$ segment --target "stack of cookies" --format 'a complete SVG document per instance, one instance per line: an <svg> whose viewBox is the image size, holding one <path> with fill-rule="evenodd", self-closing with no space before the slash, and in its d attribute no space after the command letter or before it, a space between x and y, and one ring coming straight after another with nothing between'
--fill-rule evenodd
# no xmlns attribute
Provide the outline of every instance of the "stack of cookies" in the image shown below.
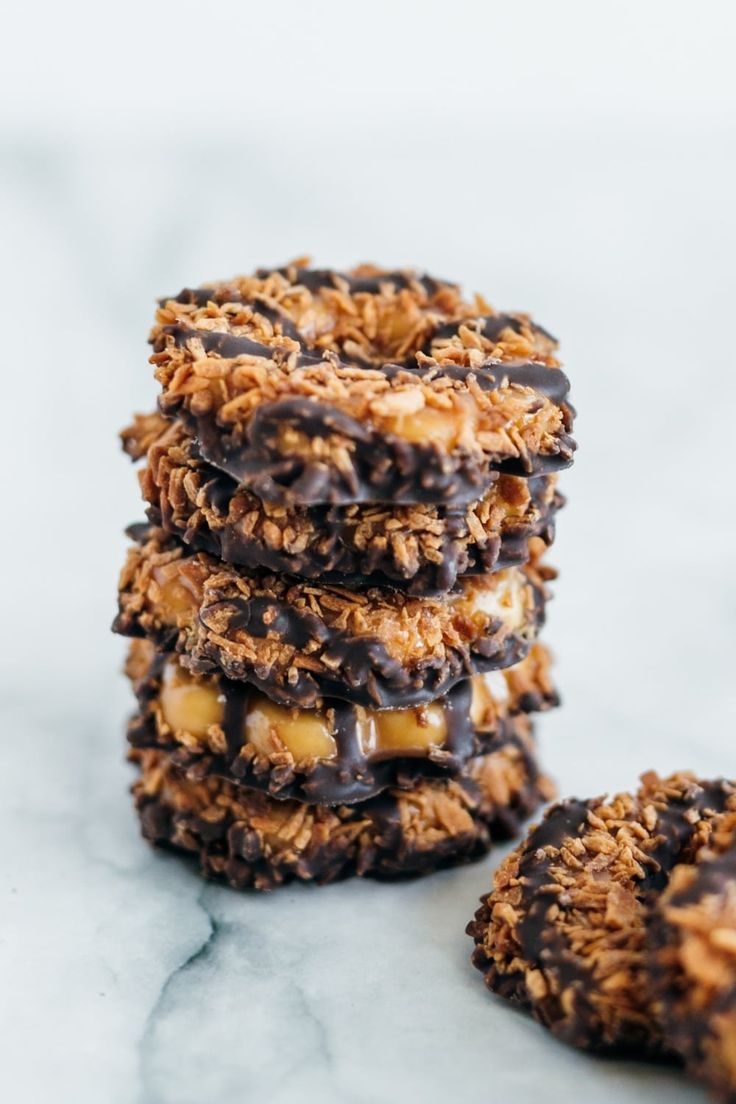
<svg viewBox="0 0 736 1104"><path fill-rule="evenodd" d="M480 298L464 299L457 285L416 274L362 266L346 274L295 264L162 299L151 336L160 410L138 418L122 435L126 451L137 460L149 521L128 530L134 543L121 576L116 632L132 637L127 666L139 706L127 733L140 774L133 791L145 837L198 855L204 874L263 889L294 878L324 882L352 873L391 876L422 873L484 854L493 839L511 836L549 790L539 769L529 715L556 704L547 651L538 640L552 571L543 562L559 504L555 473L573 459L572 410L554 339L525 315L496 313Z"/></svg>

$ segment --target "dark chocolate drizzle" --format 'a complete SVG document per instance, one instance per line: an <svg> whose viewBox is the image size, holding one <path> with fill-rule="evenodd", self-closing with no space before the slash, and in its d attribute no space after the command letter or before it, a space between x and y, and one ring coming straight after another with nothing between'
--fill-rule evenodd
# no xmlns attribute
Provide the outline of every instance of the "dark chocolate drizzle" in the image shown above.
<svg viewBox="0 0 736 1104"><path fill-rule="evenodd" d="M397 270L370 276L356 276L328 269L290 268L286 266L272 270L262 268L257 271L257 278L267 279L274 271L290 281L295 286L301 286L313 293L324 289L340 289L346 285L351 294L378 294L384 286L390 285L399 290L419 284L429 296L437 293L443 286L456 287L448 281L443 281L426 274Z"/></svg>
<svg viewBox="0 0 736 1104"><path fill-rule="evenodd" d="M235 607L235 612L230 616L229 625L236 630L242 629L255 637L265 638L270 632L287 639L297 649L303 649L312 641L325 642L330 638L329 630L322 620L310 612L267 597L252 597L223 604ZM208 608L215 610L219 608L218 604Z"/></svg>
<svg viewBox="0 0 736 1104"><path fill-rule="evenodd" d="M568 993L564 1011L555 998L535 1002L532 1011L556 1036L569 1043L589 1049L628 1053L651 1053L653 1033L639 1026L629 1028L613 1043L604 1042L597 1031L597 1014L589 996L595 991L596 982L592 972L577 953L569 947L557 924L549 919L549 907L560 900L559 886L549 874L555 859L548 856L544 849L551 846L557 853L567 840L578 838L585 833L589 812L594 802L572 799L553 806L527 840L519 867L522 898L519 938L522 956L531 966L557 978L560 990ZM667 883L673 868L686 852L693 833L693 813L700 817L720 813L733 790L728 783L717 781L693 785L680 797L672 798L665 809L658 809L658 839L637 886L638 897L646 903L659 893ZM493 977L493 988L503 996L530 1007L522 975L513 973L503 977Z"/></svg>
<svg viewBox="0 0 736 1104"><path fill-rule="evenodd" d="M210 672L219 669L229 678L250 682L278 703L305 708L315 707L322 698L336 698L375 709L392 709L424 704L444 695L457 683L470 676L513 665L525 657L544 620L545 599L540 589L534 586L535 607L526 633L504 632L501 622L489 625L488 633L474 641L466 651L453 650L439 663L429 660L408 668L392 657L378 637L354 636L341 631L329 630L321 635L321 656L334 666L335 675L298 668L287 681L270 669L261 669L209 642L200 648L190 649L184 660L194 671ZM212 613L218 621L221 610L233 610L236 617L242 615L246 599L230 599L200 609L200 620L206 625ZM274 618L280 617L279 603L274 602ZM296 638L284 634L290 643Z"/></svg>
<svg viewBox="0 0 736 1104"><path fill-rule="evenodd" d="M556 472L571 465L574 445L568 433L560 436L557 453L502 461L493 467L474 452L456 450L452 457L435 441L412 443L394 433L383 434L328 405L305 398L293 397L258 406L243 433L240 427L224 429L212 414L193 416L183 409L177 410L196 435L200 453L206 461L231 476L262 500L279 505L339 505L392 502L398 504L447 502L459 507L481 498L499 471L528 477ZM308 437L335 436L350 441L352 466L345 471L325 462L282 453L281 440L285 425ZM160 400L162 412L167 414L166 403ZM490 373L486 383L496 382Z"/></svg>
<svg viewBox="0 0 736 1104"><path fill-rule="evenodd" d="M658 812L657 830L661 838L651 856L657 865L645 875L644 888L649 895L658 894L667 884L674 865L689 857L688 850L692 837L691 817L694 811L700 817L710 818L723 811L729 798L734 793L733 784L723 778L714 781L694 782L683 796L668 802L667 808Z"/></svg>
<svg viewBox="0 0 736 1104"><path fill-rule="evenodd" d="M435 342L450 338L457 334L461 325L476 329L483 336L492 341L498 341L504 331L508 329L520 335L525 324L533 331L557 345L557 340L543 327L527 319L523 320L519 316L503 313L484 316L476 320L470 319L449 322L438 327L433 333L425 350L429 354Z"/></svg>
<svg viewBox="0 0 736 1104"><path fill-rule="evenodd" d="M423 378L441 376L460 381L473 377L485 391L509 385L533 389L560 407L565 421L552 452L519 458L489 457L456 449L449 453L435 441L412 443L395 434L380 431L315 400L294 397L259 406L245 426L221 427L213 414L194 416L184 409L182 397L163 394L158 402L164 415L181 414L199 438L203 458L232 476L263 500L280 504L344 504L357 502L438 503L466 504L481 496L498 470L527 476L554 472L571 465L575 444L570 434L575 411L568 401L569 383L562 370L536 363L490 361L479 368L450 365L417 364L413 353L402 363L380 366L389 379L403 372ZM261 357L279 364L287 358L292 368L313 366L325 360L337 365L343 356L333 352L311 353L303 336L282 311L255 298L248 306L268 319L293 341L288 344L265 345L249 337L192 328L179 324L163 326L153 344L158 353L171 340L180 348L197 339L208 354L231 358L243 355ZM375 293L387 282L402 288L418 281L430 295L443 286L433 278L398 272L374 277L352 277L327 270L298 269L297 282L313 291L346 281L351 291ZM335 435L350 442L352 470L345 471L330 463L283 454L280 429L286 424L308 437ZM230 288L183 290L174 302L204 306L208 300L242 302L242 297ZM511 315L488 315L474 323L492 340L508 326L518 333L523 322ZM428 342L454 333L467 319L439 326ZM280 273L291 280L290 269L278 269ZM550 337L541 327L533 326L536 331ZM268 276L268 270L259 270L259 277ZM292 348L295 339L301 351Z"/></svg>
<svg viewBox="0 0 736 1104"><path fill-rule="evenodd" d="M381 369L388 379L394 379L402 374L409 374L421 379L446 378L462 382L474 377L484 391L492 391L510 385L533 389L558 404L568 397L570 385L566 375L560 368L547 366L539 362L489 360L479 367L451 364L442 365L428 364L417 365L412 359L406 362L384 364ZM171 324L162 326L154 347L158 351L166 345L166 337L171 337L176 347L187 347L191 340L199 341L205 351L227 359L242 356L253 356L273 361L277 363L295 353L289 346L267 345L248 336ZM307 367L329 361L334 363L337 354L328 351L322 354L303 352L297 354L297 367ZM352 426L355 420L343 415L348 420L343 424ZM329 407L334 415L340 413Z"/></svg>
<svg viewBox="0 0 736 1104"><path fill-rule="evenodd" d="M204 514L192 504L189 514L182 515L179 496L170 497L169 489L156 483L155 503L146 507L149 521L184 541L190 547L244 567L314 579L350 587L363 585L369 575L372 585L394 587L416 596L437 595L451 590L460 577L489 574L528 562L530 537L539 536L549 546L554 538L556 512L565 504L562 496L555 492L550 499L548 476L527 479L530 502L529 514L504 520L501 531L486 534L485 544L477 544L468 527L467 508L452 505L436 507L443 530L439 562L427 559L416 565L395 555L392 541L374 541L362 549L352 535L361 518L352 507L324 506L301 507L307 513L312 532L308 545L299 551L275 547L238 523L242 508L238 509L235 521L228 520L233 499L243 491L237 481L201 458L194 437L188 437L186 447L190 459L196 463L200 480L196 505L206 507ZM209 510L217 514L218 524L206 524ZM297 515L293 525L298 528L301 519Z"/></svg>
<svg viewBox="0 0 736 1104"><path fill-rule="evenodd" d="M165 735L157 727L156 704L161 688L161 676L166 654L156 653L147 675L134 685L140 711L129 724L128 739L134 748L162 747L183 770L207 760L207 772L270 794L274 798L329 805L365 801L389 787L411 788L422 778L457 776L471 757L490 753L507 743L513 734L512 718L500 719L492 729L477 730L471 719L472 686L469 679L455 685L442 702L445 713L446 736L441 747L364 753L359 741L359 718L355 707L339 700L325 701L322 710L332 712L332 732L338 754L332 759L311 760L302 766L274 764L265 758L249 754L245 747L246 717L254 695L253 687L219 677L216 689L223 701L223 725L227 754L212 756L204 745L192 748L178 744L170 733ZM547 709L557 704L557 697L538 694L519 704L519 711L529 712Z"/></svg>
<svg viewBox="0 0 736 1104"><path fill-rule="evenodd" d="M169 302L191 305L201 308L212 302L221 306L227 303L237 303L245 305L280 329L281 334L301 343L302 337L296 326L288 314L276 305L265 301L258 295L246 303L241 293L233 288L224 286L211 288L185 288L175 296L167 296L160 299L158 303L162 306Z"/></svg>
<svg viewBox="0 0 736 1104"><path fill-rule="evenodd" d="M313 293L325 288L337 288L340 282L347 285L351 294L379 294L384 287L391 285L399 290L418 285L431 297L443 287L456 286L427 275L393 272L373 277L356 277L328 270L302 269L297 283ZM285 312L257 295L247 301L237 289L223 285L215 287L185 288L175 296L165 296L159 300L160 306L171 302L203 308L211 301L220 306L229 303L236 303L251 307L256 313L281 326L282 332L302 343L303 338L297 327ZM435 326L422 351L430 355L434 343L450 338L457 334L461 326L471 327L491 341L497 341L507 328L519 335L525 326L556 345L558 340L544 328L530 319L507 313L498 313L472 318L458 319ZM404 362L405 368L416 368L413 353ZM269 271L261 269L257 274L261 280L269 275ZM284 268L276 270L283 276L288 276L288 271Z"/></svg>
<svg viewBox="0 0 736 1104"><path fill-rule="evenodd" d="M226 677L254 685L279 704L302 708L315 708L323 698L336 698L374 709L394 709L424 704L444 695L465 678L515 664L525 657L545 618L546 592L541 586L527 578L534 602L522 632L505 631L502 620L490 621L486 633L462 648L448 649L443 659L430 658L407 667L391 656L378 636L353 635L310 620L312 615L297 614L284 598L225 597L201 603L197 618L205 630L193 637L187 629L140 619L147 612L130 603L126 590L121 591L118 614L113 623L113 631L129 637L147 637L161 651L175 651L183 655L183 663L195 673L222 672ZM230 626L246 626L250 634L265 636L275 625L285 641L299 648L306 637L320 642L320 654L334 672L334 676L323 670L290 669L260 666L219 643L223 628L223 615ZM145 541L145 532L137 537Z"/></svg>
<svg viewBox="0 0 736 1104"><path fill-rule="evenodd" d="M135 796L144 836L152 842L197 854L204 876L226 880L232 887L267 889L297 879L323 884L357 874L383 879L418 877L442 868L477 859L487 853L493 841L517 836L522 822L540 804L540 778L532 746L512 728L505 744L518 750L525 772L524 781L506 805L499 805L486 795L476 781L462 774L456 780L469 799L472 830L440 836L431 846L416 843L402 826L396 796L386 791L362 803L340 805L335 811L345 825L358 824L364 830L352 836L338 831L325 837L317 834L298 855L286 857L265 850L259 833L248 824L237 821L226 807L214 821L177 808L167 801L166 792L152 794L142 787ZM183 778L184 771L173 768Z"/></svg>
<svg viewBox="0 0 736 1104"><path fill-rule="evenodd" d="M177 324L171 324L161 328L162 335L171 337L177 347L187 347L191 340L198 340L206 353L229 359L245 356L250 356L267 359L277 363L288 357L293 351L288 347L280 345L266 345L247 336L211 330L195 329ZM297 363L301 368L321 363L325 359L320 355L312 355L300 352ZM155 348L162 347L163 342L157 341Z"/></svg>

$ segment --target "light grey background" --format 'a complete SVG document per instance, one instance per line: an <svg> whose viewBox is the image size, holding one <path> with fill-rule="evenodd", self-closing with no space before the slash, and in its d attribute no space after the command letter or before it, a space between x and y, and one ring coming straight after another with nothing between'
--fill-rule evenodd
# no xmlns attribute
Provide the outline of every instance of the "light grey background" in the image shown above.
<svg viewBox="0 0 736 1104"><path fill-rule="evenodd" d="M560 337L579 412L577 465L563 480L568 499L553 557L562 570L546 634L556 653L565 708L540 722L544 759L564 794L630 786L645 767L736 775L734 440L733 304L735 247L734 6L728 3L390 2L180 3L30 3L6 16L0 95L3 542L0 548L3 748L0 769L0 1088L15 1103L361 1102L566 1099L695 1102L703 1095L672 1071L596 1061L568 1051L485 994L462 931L498 859L399 887L351 883L316 891L290 889L262 899L204 887L186 867L143 847L129 806L121 727L130 697L118 673L124 645L108 633L125 524L141 515L133 471L118 451L116 433L133 410L152 408L155 392L144 343L156 295L311 251L319 265L414 263L483 291L499 307L529 309Z"/></svg>

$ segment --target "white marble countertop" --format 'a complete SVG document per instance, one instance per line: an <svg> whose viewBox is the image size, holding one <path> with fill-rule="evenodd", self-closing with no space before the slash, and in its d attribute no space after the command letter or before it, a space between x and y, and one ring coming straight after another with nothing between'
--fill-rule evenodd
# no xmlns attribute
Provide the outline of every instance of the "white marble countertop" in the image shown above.
<svg viewBox="0 0 736 1104"><path fill-rule="evenodd" d="M125 646L108 632L125 524L141 516L133 472L118 452L115 435L132 410L150 408L155 394L144 343L154 297L198 280L285 259L312 247L319 263L340 265L365 257L457 275L505 308L527 307L560 337L579 412L577 465L563 480L569 499L552 559L562 569L545 636L556 651L564 708L540 721L542 756L562 795L629 787L647 767L736 775L734 645L736 618L734 484L733 258L736 252L733 135L716 120L653 112L646 113L561 115L537 128L534 115L494 117L494 137L468 176L425 170L432 121L417 116L410 131L384 109L380 144L367 116L343 133L339 156L328 164L301 105L271 133L256 109L240 143L218 131L205 144L196 126L156 136L77 138L0 128L0 227L4 244L0 294L9 313L3 327L3 505L0 702L4 734L0 752L0 1094L14 1104L291 1104L394 1104L395 1100L463 1104L492 1100L563 1102L695 1104L706 1097L676 1070L593 1059L571 1051L485 993L464 929L502 851L475 865L398 886L354 881L320 889L296 887L260 897L203 884L187 865L142 843L131 811L121 729L131 700L119 671ZM483 132L479 107L456 123L461 147ZM297 170L283 171L285 136ZM399 181L413 181L408 201Z"/></svg>

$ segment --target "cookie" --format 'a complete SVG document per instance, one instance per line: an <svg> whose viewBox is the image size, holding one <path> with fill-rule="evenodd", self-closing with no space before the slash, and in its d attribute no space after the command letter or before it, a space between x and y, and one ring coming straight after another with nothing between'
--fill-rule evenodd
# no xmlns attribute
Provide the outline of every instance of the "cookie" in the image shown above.
<svg viewBox="0 0 736 1104"><path fill-rule="evenodd" d="M527 657L514 667L461 681L443 698L424 706L378 712L335 700L326 700L321 709L301 710L280 706L247 684L234 682L220 675L196 676L183 667L177 655L157 653L147 640L133 640L125 669L134 685L139 711L129 725L128 738L135 747L160 747L170 753L172 761L195 777L202 768L278 797L329 805L363 801L392 786L412 788L420 778L458 775L469 759L491 751L505 740L505 722L516 714L549 708L558 702L549 674L550 656L541 644L535 644Z"/></svg>
<svg viewBox="0 0 736 1104"><path fill-rule="evenodd" d="M353 874L385 878L418 875L478 858L489 850L492 841L517 834L521 822L550 792L549 782L539 774L528 719L522 716L511 722L507 740L491 754L472 761L460 778L445 781L423 780L412 790L389 790L363 803L333 807L276 800L264 793L210 775L193 782L161 750L132 751L131 756L141 770L133 791L144 837L154 843L169 846L194 854L205 876L224 880L236 888L268 889L293 880L327 883Z"/></svg>
<svg viewBox="0 0 736 1104"><path fill-rule="evenodd" d="M287 506L265 503L230 477L200 459L196 440L180 420L170 422L157 415L140 416L122 435L126 451L134 458L147 457L139 478L150 520L193 547L238 565L314 579L332 578L348 585L351 578L369 575L379 584L400 586L415 595L442 593L452 588L460 575L488 573L524 563L529 557L529 542L535 536L552 543L555 515L563 500L555 491L556 476L541 476L531 479L499 474L481 499L466 506L359 504L347 506Z"/></svg>
<svg viewBox="0 0 736 1104"><path fill-rule="evenodd" d="M380 503L466 504L484 495L497 469L527 476L567 467L575 446L570 434L574 412L568 401L569 384L555 355L556 341L524 315L498 315L481 300L465 301L456 286L412 273L393 273L365 265L346 275L294 266L183 292L161 302L151 336L156 377L161 386L160 407L165 415L182 417L196 436L202 458L228 474L263 501L285 505Z"/></svg>
<svg viewBox="0 0 736 1104"><path fill-rule="evenodd" d="M695 857L695 861L675 867L668 887L654 906L649 931L649 941L656 1013L670 1047L684 1060L689 1071L707 1084L719 1099L736 1103L736 815L732 812L716 819L708 844Z"/></svg>
<svg viewBox="0 0 736 1104"><path fill-rule="evenodd" d="M659 1053L670 1050L654 1011L646 944L652 898L666 885L674 866L706 841L716 815L736 807L736 787L727 781L699 782L690 774L676 774L664 780L651 773L644 776L637 794L619 794L610 799L568 800L554 806L496 872L493 888L467 929L476 944L473 960L492 991L527 1009L559 1038L587 1050Z"/></svg>
<svg viewBox="0 0 736 1104"><path fill-rule="evenodd" d="M202 674L218 669L229 678L249 682L281 704L310 709L329 696L372 708L389 709L421 704L441 696L464 677L515 664L526 654L544 617L546 571L534 563L485 576L466 578L449 596L417 598L386 588L369 587L361 591L256 572L224 563L204 553L193 553L163 531L145 526L136 534L141 543L131 549L120 580L119 614L113 627L124 635L148 637L160 650L181 652L188 667Z"/></svg>

